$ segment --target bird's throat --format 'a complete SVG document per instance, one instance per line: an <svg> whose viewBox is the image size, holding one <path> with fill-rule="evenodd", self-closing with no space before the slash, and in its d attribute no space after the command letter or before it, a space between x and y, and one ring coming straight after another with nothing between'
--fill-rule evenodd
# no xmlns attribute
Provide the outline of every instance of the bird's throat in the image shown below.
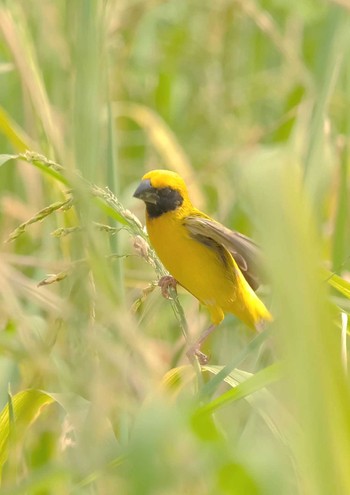
<svg viewBox="0 0 350 495"><path fill-rule="evenodd" d="M151 219L156 218L167 212L175 210L182 205L184 199L178 191L168 187L157 190L158 196L156 203L146 203L146 208L148 216Z"/></svg>

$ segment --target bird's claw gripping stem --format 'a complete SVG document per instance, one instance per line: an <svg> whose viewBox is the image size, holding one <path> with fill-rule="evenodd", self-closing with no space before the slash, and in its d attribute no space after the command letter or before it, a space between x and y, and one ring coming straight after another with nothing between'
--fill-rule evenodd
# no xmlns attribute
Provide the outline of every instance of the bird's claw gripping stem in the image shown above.
<svg viewBox="0 0 350 495"><path fill-rule="evenodd" d="M191 347L190 347L186 353L187 356L191 363L192 362L193 362L195 356L197 357L200 364L201 365L205 365L208 363L209 359L207 355L200 351L200 348L196 345Z"/></svg>
<svg viewBox="0 0 350 495"><path fill-rule="evenodd" d="M173 277L169 275L168 275L160 278L159 282L158 280L158 285L161 289L162 296L166 299L170 299L169 288L173 288L176 292L177 280Z"/></svg>

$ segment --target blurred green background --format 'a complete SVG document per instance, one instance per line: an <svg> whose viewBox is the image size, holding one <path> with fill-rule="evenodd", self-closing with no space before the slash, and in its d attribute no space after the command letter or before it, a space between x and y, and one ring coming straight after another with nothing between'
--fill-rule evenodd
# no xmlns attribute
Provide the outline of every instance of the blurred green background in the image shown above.
<svg viewBox="0 0 350 495"><path fill-rule="evenodd" d="M0 361L0 442L1 494L133 494L344 495L350 492L350 401L347 362L347 316L350 310L349 140L350 118L350 3L346 0L263 0L173 1L145 0L81 0L67 1L2 0L0 7ZM181 290L173 302L164 300L153 282L163 273L133 213L144 223L143 205L131 196L144 173L153 168L169 168L186 178L194 204L228 226L253 237L263 246L270 284L259 292L276 317L269 330L257 337L229 315L205 347L212 360L207 368L191 367L186 358L184 332L193 339L208 325L208 316L193 297Z"/></svg>

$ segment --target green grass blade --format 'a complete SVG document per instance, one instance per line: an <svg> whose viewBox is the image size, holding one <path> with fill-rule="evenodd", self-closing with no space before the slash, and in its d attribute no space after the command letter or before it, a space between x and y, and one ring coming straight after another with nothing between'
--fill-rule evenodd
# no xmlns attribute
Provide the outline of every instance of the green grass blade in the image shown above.
<svg viewBox="0 0 350 495"><path fill-rule="evenodd" d="M22 434L39 416L43 407L54 402L54 399L46 393L40 390L30 389L18 393L11 398L11 409L13 418L12 420L13 424L16 429L16 435ZM8 453L8 442L10 431L10 418L9 407L7 404L0 414L0 471L7 459Z"/></svg>
<svg viewBox="0 0 350 495"><path fill-rule="evenodd" d="M244 381L238 385L235 384L236 380L235 373L233 372L224 379L234 388L224 393L217 398L199 408L197 414L210 414L224 406L238 400L245 398L254 393L277 381L281 378L281 365L276 363L250 376ZM203 368L213 373L214 369L209 366Z"/></svg>

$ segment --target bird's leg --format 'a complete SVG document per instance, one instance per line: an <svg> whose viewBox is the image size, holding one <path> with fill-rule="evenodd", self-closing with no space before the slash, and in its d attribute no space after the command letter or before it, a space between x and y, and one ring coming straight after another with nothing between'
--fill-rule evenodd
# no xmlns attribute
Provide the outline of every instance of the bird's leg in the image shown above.
<svg viewBox="0 0 350 495"><path fill-rule="evenodd" d="M162 296L167 299L170 299L169 288L170 287L174 289L176 292L177 280L173 277L169 275L167 276L162 276L158 282L158 285L161 289Z"/></svg>
<svg viewBox="0 0 350 495"><path fill-rule="evenodd" d="M189 349L186 354L191 362L192 360L195 355L198 359L201 365L205 365L208 361L208 357L200 350L201 346L203 343L207 338L215 329L217 325L213 324L212 324L203 332L199 338Z"/></svg>

